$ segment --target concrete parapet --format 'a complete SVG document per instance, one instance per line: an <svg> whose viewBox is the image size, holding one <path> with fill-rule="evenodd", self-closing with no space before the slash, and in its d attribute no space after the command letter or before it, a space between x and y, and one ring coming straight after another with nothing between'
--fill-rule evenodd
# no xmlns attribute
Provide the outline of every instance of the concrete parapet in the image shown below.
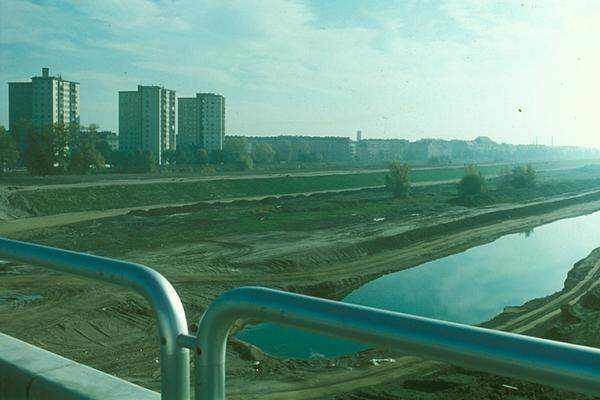
<svg viewBox="0 0 600 400"><path fill-rule="evenodd" d="M126 399L145 400L160 400L160 394L57 355L14 338L0 333L0 399L7 400L60 400L122 400Z"/></svg>

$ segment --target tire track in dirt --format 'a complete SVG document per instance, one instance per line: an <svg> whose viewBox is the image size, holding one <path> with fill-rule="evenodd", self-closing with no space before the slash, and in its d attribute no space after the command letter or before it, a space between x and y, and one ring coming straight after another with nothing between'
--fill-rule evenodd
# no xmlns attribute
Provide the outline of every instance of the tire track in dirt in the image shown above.
<svg viewBox="0 0 600 400"><path fill-rule="evenodd" d="M243 399L268 399L272 400L295 399L301 400L321 397L369 387L387 382L407 379L417 374L420 375L433 373L444 368L445 364L436 361L424 360L410 356L405 356L396 359L396 364L389 366L381 366L367 369L357 376L358 371L345 377L334 374L328 376L321 371L318 384L310 382L305 386L300 388L298 384L289 384L287 388L283 387L277 390L253 391L246 388L231 393L232 398ZM569 303L573 304L590 290L599 284L600 261L598 261L591 272L571 290L548 304L533 311L527 315L534 315L533 319L529 319L518 316L501 325L491 328L496 329L508 326L515 326L524 321L528 323L515 328L506 330L518 333L525 333L560 313L560 305L565 303L565 299L575 296ZM558 309L549 314L545 314L549 307L558 307ZM277 381L274 386L286 385Z"/></svg>
<svg viewBox="0 0 600 400"><path fill-rule="evenodd" d="M577 285L546 304L544 306L521 315L507 322L494 327L495 329L502 330L509 330L520 333L532 329L537 324L528 323L524 325L520 323L529 321L531 318L543 313L546 320L549 319L550 314L554 315L560 313L560 306L566 303L575 303L580 297L599 283L600 275L600 260L594 266L588 273L584 279L577 283ZM583 286L589 286L586 290L582 291ZM539 322L539 319L534 320Z"/></svg>

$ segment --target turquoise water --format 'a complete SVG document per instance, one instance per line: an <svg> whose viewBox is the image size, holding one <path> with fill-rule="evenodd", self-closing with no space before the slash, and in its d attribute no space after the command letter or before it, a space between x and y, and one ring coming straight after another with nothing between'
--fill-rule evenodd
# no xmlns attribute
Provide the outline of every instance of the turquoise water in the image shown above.
<svg viewBox="0 0 600 400"><path fill-rule="evenodd" d="M476 324L490 319L501 312L506 306L519 305L534 298L546 296L562 289L567 274L575 262L583 258L600 245L600 211L589 215L561 220L538 227L529 232L506 235L490 243L472 248L464 252L428 262L413 268L383 276L360 287L348 295L343 301L363 305L461 323ZM368 348L363 345L269 323L248 327L237 335L240 339L256 345L268 353L288 358L330 357L348 354Z"/></svg>

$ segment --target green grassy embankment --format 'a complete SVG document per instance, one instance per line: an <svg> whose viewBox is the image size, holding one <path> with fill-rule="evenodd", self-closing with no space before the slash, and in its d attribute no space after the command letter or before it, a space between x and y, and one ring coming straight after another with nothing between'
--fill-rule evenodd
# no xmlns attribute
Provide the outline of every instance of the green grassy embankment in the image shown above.
<svg viewBox="0 0 600 400"><path fill-rule="evenodd" d="M277 195L307 192L348 189L384 185L386 172L361 172L363 173L331 175L270 177L251 179L230 179L183 182L168 182L128 185L117 185L25 190L13 193L8 198L13 206L27 211L35 215L48 215L73 212L111 209L166 204L187 203L224 198ZM415 170L410 174L412 182L429 182L459 179L465 174L462 168L437 168L439 169ZM507 165L480 166L479 170L486 176L497 174L505 170ZM554 163L544 163L544 168L558 168Z"/></svg>
<svg viewBox="0 0 600 400"><path fill-rule="evenodd" d="M224 198L273 195L330 190L348 189L384 185L385 173L361 173L359 174L310 176L245 179L234 179L188 182L178 182L69 188L44 189L18 192L10 196L10 200L12 204L38 215L47 215L71 212L142 206L157 204L183 203ZM443 180L459 178L464 172L460 169L443 169L439 170L414 171L412 178L416 182Z"/></svg>
<svg viewBox="0 0 600 400"><path fill-rule="evenodd" d="M446 184L427 187L415 187L408 198L396 199L387 190L379 189L341 193L326 193L300 197L268 198L258 201L235 201L231 203L202 203L180 206L158 207L147 210L135 210L126 215L102 219L101 224L97 221L88 221L55 228L50 233L46 231L19 238L50 245L83 251L110 249L109 256L120 256L133 248L140 250L149 250L173 244L183 245L200 241L208 241L231 234L252 236L272 232L307 232L334 228L354 234L356 226L372 226L375 230L381 217L388 222L403 222L417 218L426 219L449 213L463 214L465 208L454 204L456 193L455 185ZM600 179L590 180L578 180L568 183L554 182L542 183L535 188L509 191L490 189L492 199L503 199L518 198L517 204L540 198L600 189ZM512 217L522 217L524 210L539 213L546 211L545 206L535 206L517 211L492 213L469 220L473 225L489 223ZM558 200L553 204L560 207L598 199L600 195L596 194L562 202ZM417 231L401 240L415 240L420 237L441 233L435 227ZM441 226L442 231L464 228L460 223ZM375 248L383 245L378 242L373 242Z"/></svg>

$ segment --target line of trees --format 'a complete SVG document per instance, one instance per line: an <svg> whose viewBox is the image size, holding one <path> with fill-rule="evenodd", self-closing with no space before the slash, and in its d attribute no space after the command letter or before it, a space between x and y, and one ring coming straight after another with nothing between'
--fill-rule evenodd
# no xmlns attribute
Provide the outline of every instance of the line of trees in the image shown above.
<svg viewBox="0 0 600 400"><path fill-rule="evenodd" d="M497 185L497 189L503 190L510 189L522 189L535 187L537 183L537 171L529 164L524 165L518 165L508 170L503 171L498 178ZM458 185L458 195L462 198L479 195L483 193L487 190L487 181L475 165L468 165L465 169L465 173Z"/></svg>
<svg viewBox="0 0 600 400"><path fill-rule="evenodd" d="M535 187L537 183L537 173L531 165L518 165L501 173L497 181L497 189L501 190L512 189L522 189ZM396 197L405 197L409 195L411 186L410 171L410 166L395 159L389 165L389 173L385 176L387 189ZM457 187L459 198L466 199L483 194L487 191L488 182L480 172L476 165L469 165L465 167L465 172Z"/></svg>
<svg viewBox="0 0 600 400"><path fill-rule="evenodd" d="M0 171L2 172L11 170L15 168L19 159L19 153L16 142L13 136L9 134L3 126L0 126Z"/></svg>
<svg viewBox="0 0 600 400"><path fill-rule="evenodd" d="M3 171L9 171L23 164L31 175L48 175L64 173L71 170L80 168L84 157L88 155L86 145L77 141L78 137L74 134L75 128L62 125L39 127L26 123L21 123L15 132L7 132L4 127L0 127L0 156ZM70 152L70 146L74 150Z"/></svg>
<svg viewBox="0 0 600 400"><path fill-rule="evenodd" d="M190 145L179 145L176 150L171 149L163 151L162 156L165 163L171 165L194 165L227 164L233 165L239 170L252 170L255 164L269 164L275 161L276 152L270 144L266 143L257 143L252 147L246 137L227 137L222 150L213 150L209 152L206 149Z"/></svg>
<svg viewBox="0 0 600 400"><path fill-rule="evenodd" d="M155 157L148 151L113 151L107 140L99 135L97 125L93 124L84 129L77 125L56 124L47 126L38 126L28 123L21 123L14 132L8 133L4 127L0 127L0 167L2 171L10 171L20 165L24 166L30 175L87 174L102 169L109 163L117 172L152 172L156 167Z"/></svg>
<svg viewBox="0 0 600 400"><path fill-rule="evenodd" d="M155 172L158 163L155 155L147 151L113 151L106 138L99 134L97 125L93 124L87 127L57 124L49 126L37 126L24 122L17 127L14 132L9 133L0 126L0 171L9 171L19 166L26 167L31 175L86 174L103 169L108 166L115 172L134 173ZM163 151L161 163L172 166L203 166L227 164L239 170L251 170L256 165L266 165L274 163L294 161L303 162L322 162L323 155L312 150L308 143L301 141L291 141L287 140L274 142L260 141L251 144L246 137L234 136L225 138L223 149L210 151L196 146L181 146Z"/></svg>

